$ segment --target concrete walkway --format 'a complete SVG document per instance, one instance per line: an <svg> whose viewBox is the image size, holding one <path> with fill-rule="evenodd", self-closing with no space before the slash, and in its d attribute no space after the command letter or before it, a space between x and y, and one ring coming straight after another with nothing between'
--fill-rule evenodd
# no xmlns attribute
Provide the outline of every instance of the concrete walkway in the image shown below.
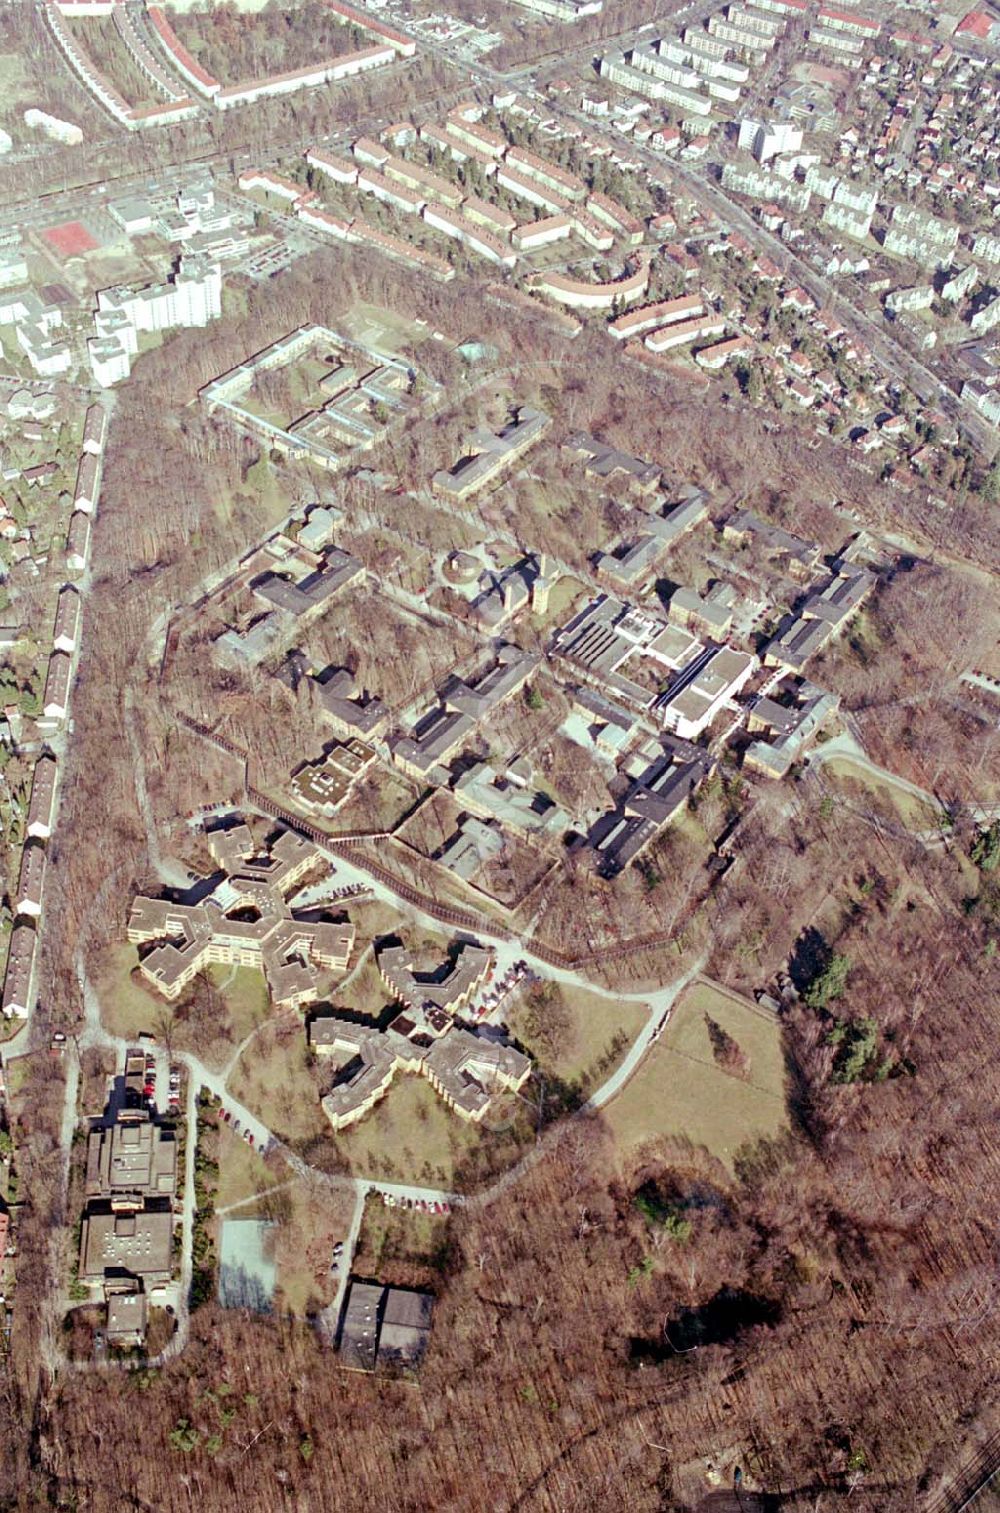
<svg viewBox="0 0 1000 1513"><path fill-rule="evenodd" d="M810 750L806 757L807 764L819 768L829 761L840 758L853 764L874 778L925 803L937 812L942 809L941 801L927 790L899 776L871 761L856 738L845 730L826 742Z"/></svg>

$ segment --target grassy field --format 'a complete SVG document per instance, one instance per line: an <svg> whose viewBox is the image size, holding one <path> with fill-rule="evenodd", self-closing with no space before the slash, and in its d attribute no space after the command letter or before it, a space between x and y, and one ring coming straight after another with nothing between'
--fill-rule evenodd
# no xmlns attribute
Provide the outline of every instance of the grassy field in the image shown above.
<svg viewBox="0 0 1000 1513"><path fill-rule="evenodd" d="M352 1128L339 1132L335 1138L338 1149L348 1160L355 1176L382 1176L429 1185L447 1187L452 1183L456 1166L481 1138L478 1131L449 1111L424 1078L401 1074L396 1077L388 1094L365 1119Z"/></svg>
<svg viewBox="0 0 1000 1513"><path fill-rule="evenodd" d="M888 781L879 779L876 775L853 762L850 757L833 756L822 766L825 775L841 784L848 796L857 796L860 787L873 795L884 810L895 813L907 828L916 832L937 829L939 820L938 812L919 797Z"/></svg>
<svg viewBox="0 0 1000 1513"><path fill-rule="evenodd" d="M347 1237L354 1206L354 1192L348 1188L335 1190L324 1184L299 1179L276 1194L267 1203L279 1221L275 1250L281 1309L302 1318L331 1303L336 1292L337 1276L330 1271L334 1243Z"/></svg>
<svg viewBox="0 0 1000 1513"><path fill-rule="evenodd" d="M216 1209L220 1210L266 1192L281 1180L265 1163L258 1151L251 1147L227 1125L219 1124L220 1131L218 1148L219 1172ZM241 1208L238 1217L252 1216L251 1204L247 1204L245 1210Z"/></svg>
<svg viewBox="0 0 1000 1513"><path fill-rule="evenodd" d="M380 352L396 356L404 346L417 346L429 337L429 330L385 308L365 303L354 304L349 313L341 315L332 322L333 326L349 337Z"/></svg>
<svg viewBox="0 0 1000 1513"><path fill-rule="evenodd" d="M571 1085L577 1085L585 1097L619 1065L646 1018L646 1006L607 997L570 986L549 984L539 993L531 993L517 998L508 1017L510 1030L544 1071ZM559 1028L553 1033L550 1042L545 1033L544 1019L548 1013L554 1013Z"/></svg>
<svg viewBox="0 0 1000 1513"><path fill-rule="evenodd" d="M739 1148L760 1138L777 1136L787 1125L784 1064L779 1025L754 1006L720 988L701 982L692 985L675 1006L669 1025L620 1095L607 1106L606 1117L622 1146L629 1149L659 1135L685 1137L706 1148L732 1170ZM721 1069L715 1061L705 1021L706 1014L715 1020L749 1058L749 1074L744 1080Z"/></svg>
<svg viewBox="0 0 1000 1513"><path fill-rule="evenodd" d="M228 1081L232 1095L254 1112L274 1133L291 1142L307 1141L330 1130L318 1103L328 1074L323 1068L312 1068L309 1063L304 1026L297 1016L274 1023L253 1040L242 1055Z"/></svg>
<svg viewBox="0 0 1000 1513"><path fill-rule="evenodd" d="M250 968L208 967L206 976L223 998L225 1011L221 1018L214 1009L192 1007L191 996L196 986L192 984L175 1004L139 983L132 974L138 963L137 947L128 943L110 947L103 955L94 982L102 1008L103 1023L113 1034L132 1039L145 1030L164 1040L169 1030L172 1046L198 1055L213 1070L224 1067L240 1042L270 1015L270 1005L264 976Z"/></svg>
<svg viewBox="0 0 1000 1513"><path fill-rule="evenodd" d="M551 628L570 618L570 610L577 599L581 599L588 592L582 581L566 574L558 578L550 591L548 603L543 614L532 614L531 622L535 629Z"/></svg>
<svg viewBox="0 0 1000 1513"><path fill-rule="evenodd" d="M406 1287L425 1287L439 1281L445 1257L449 1216L429 1214L420 1210L386 1206L380 1194L370 1194L366 1202L353 1268L358 1275L377 1277L388 1284Z"/></svg>

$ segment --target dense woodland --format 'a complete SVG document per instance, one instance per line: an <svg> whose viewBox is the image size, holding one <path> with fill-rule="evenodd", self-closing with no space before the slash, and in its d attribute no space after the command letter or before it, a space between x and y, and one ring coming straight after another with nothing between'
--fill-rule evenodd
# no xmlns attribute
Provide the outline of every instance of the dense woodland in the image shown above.
<svg viewBox="0 0 1000 1513"><path fill-rule="evenodd" d="M995 1038L997 889L970 860L975 826L964 817L935 845L897 834L878 814L834 803L812 778L748 794L729 772L694 814L707 845L735 821L739 859L717 883L697 863L697 828L669 837L649 874L629 873L612 911L603 884L569 872L552 887L539 928L565 945L569 931L682 932L685 954L707 953L709 971L743 990L769 984L786 962L802 994L783 1013L793 1134L777 1146L745 1150L732 1177L700 1150L660 1141L624 1161L598 1117L558 1125L493 1196L474 1201L451 1222L430 1351L417 1386L344 1374L310 1327L200 1309L186 1351L160 1370L53 1372L53 1279L65 1276L66 1238L57 1153L64 1067L39 1053L15 1122L23 1189L12 1368L0 1376L0 1419L9 1425L0 1507L90 1510L224 1508L323 1510L346 1505L388 1511L728 1510L728 1497L707 1492L706 1463L747 1468L747 1507L909 1513L995 1422L998 1095L991 1069ZM509 368L557 355L549 330L457 290L418 284L384 266L331 254L250 295L246 317L176 338L139 362L112 424L62 818L46 905L62 927L48 932L38 1036L79 1018L79 972L120 929L135 886L150 876L148 838L173 811L236 791L238 772L178 733L176 709L205 713L209 658L179 654L161 699L151 627L255 534L254 448L186 405L200 383L304 320L332 318L356 296L412 308L456 338L472 334L497 343ZM718 399L696 400L639 370L589 363L586 334L571 353L581 367L560 401L570 421L766 508L772 478L792 480L781 506L804 532L830 530L829 502L851 488L875 510L871 479L832 448L806 452L734 401L722 427ZM933 659L950 635L974 640L980 605L942 557L889 587L874 615L884 649L879 672L842 653L845 703L913 689L914 656L930 677L912 769L968 801L995 779L985 737L935 714L935 677L946 681L948 658ZM973 498L946 520L912 495L897 506L928 554L944 534L954 561L982 552L986 526ZM601 955L594 972L609 981L668 980L680 960L673 949L653 946L623 960ZM410 467L438 466L469 416L442 418L438 449L414 431ZM290 715L285 692L232 688L234 718L260 693ZM899 705L879 716L886 744ZM471 330L453 328L459 310L474 311ZM436 377L455 380L443 355Z"/></svg>

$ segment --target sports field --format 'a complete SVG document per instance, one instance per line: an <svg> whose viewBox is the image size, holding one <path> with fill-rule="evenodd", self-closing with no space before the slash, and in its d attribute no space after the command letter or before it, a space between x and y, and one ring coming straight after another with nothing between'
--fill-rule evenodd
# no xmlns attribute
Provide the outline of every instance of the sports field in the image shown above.
<svg viewBox="0 0 1000 1513"><path fill-rule="evenodd" d="M96 250L100 244L80 221L75 220L57 224L42 231L42 237L59 257L64 260L85 256L89 252Z"/></svg>

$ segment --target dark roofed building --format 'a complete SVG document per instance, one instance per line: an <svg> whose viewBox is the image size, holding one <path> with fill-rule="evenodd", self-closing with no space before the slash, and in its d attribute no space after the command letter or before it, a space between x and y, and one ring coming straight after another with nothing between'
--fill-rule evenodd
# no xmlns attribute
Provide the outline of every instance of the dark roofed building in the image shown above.
<svg viewBox="0 0 1000 1513"><path fill-rule="evenodd" d="M278 608L298 617L318 608L332 595L341 588L363 576L365 567L359 560L337 548L330 548L321 567L314 573L298 582L275 574L268 574L255 585L255 593Z"/></svg>
<svg viewBox="0 0 1000 1513"><path fill-rule="evenodd" d="M363 1371L374 1371L377 1359L380 1318L386 1289L380 1285L352 1282L340 1333L340 1350L344 1365Z"/></svg>
<svg viewBox="0 0 1000 1513"><path fill-rule="evenodd" d="M390 1369L414 1369L420 1362L429 1341L434 1299L429 1294L354 1280L351 1284L340 1334L340 1350L344 1364L357 1370L374 1371L376 1367Z"/></svg>
<svg viewBox="0 0 1000 1513"><path fill-rule="evenodd" d="M404 1368L414 1369L420 1363L429 1342L434 1299L428 1294L389 1287L384 1305L377 1360L380 1367L399 1369Z"/></svg>
<svg viewBox="0 0 1000 1513"><path fill-rule="evenodd" d="M603 442L589 434L581 432L571 435L564 444L565 449L576 453L586 459L585 471L595 478L606 480L620 474L624 476L628 483L643 493L650 493L660 486L663 471L655 464L633 456Z"/></svg>

